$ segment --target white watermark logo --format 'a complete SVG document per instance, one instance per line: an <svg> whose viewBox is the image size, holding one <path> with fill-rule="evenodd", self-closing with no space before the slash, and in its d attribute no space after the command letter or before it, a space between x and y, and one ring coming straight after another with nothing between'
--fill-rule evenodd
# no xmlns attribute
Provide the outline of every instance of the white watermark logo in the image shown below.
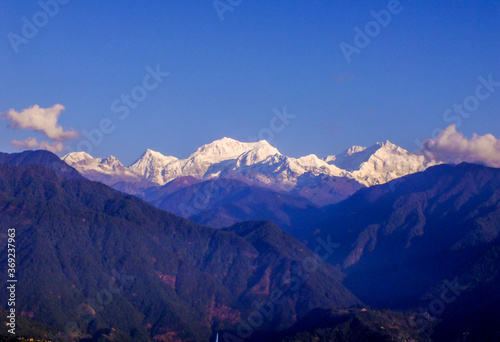
<svg viewBox="0 0 500 342"><path fill-rule="evenodd" d="M226 12L233 12L234 8L240 5L243 1L244 0L214 0L213 2L213 6L220 20L220 21L224 21Z"/></svg>
<svg viewBox="0 0 500 342"><path fill-rule="evenodd" d="M34 13L30 18L23 16L21 20L23 24L21 28L20 34L11 31L6 35L13 49L17 53L19 53L19 49L21 45L27 45L29 41L38 35L39 31L49 23L50 19L55 17L59 13L60 5L67 5L71 0L40 0L38 4L41 10Z"/></svg>
<svg viewBox="0 0 500 342"><path fill-rule="evenodd" d="M387 28L392 21L393 16L400 14L404 8L398 0L390 0L388 3L387 8L379 11L371 11L370 14L374 19L366 23L363 29L358 26L354 26L355 35L353 41L353 45L342 41L339 46L347 62L352 63L352 54L360 54L362 50L369 46L373 39L380 35L382 31L382 28Z"/></svg>

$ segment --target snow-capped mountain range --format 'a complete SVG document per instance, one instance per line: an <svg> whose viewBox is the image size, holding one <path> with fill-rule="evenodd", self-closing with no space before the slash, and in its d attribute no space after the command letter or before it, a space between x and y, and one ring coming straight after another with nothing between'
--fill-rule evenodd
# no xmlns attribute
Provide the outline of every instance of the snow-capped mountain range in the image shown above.
<svg viewBox="0 0 500 342"><path fill-rule="evenodd" d="M329 156L323 159L332 165L334 165L348 172L350 177L367 186L386 183L390 181L404 176L410 174L423 171L429 167L437 164L429 161L424 157L426 156L413 154L402 148L387 141L382 143L377 143L369 148L358 146L354 146L337 156Z"/></svg>
<svg viewBox="0 0 500 342"><path fill-rule="evenodd" d="M382 184L394 179L423 170L436 164L426 160L424 156L416 155L387 141L368 148L355 146L336 156L328 156L322 159L313 154L299 158L293 158L282 154L265 140L257 142L241 142L227 137L202 146L186 159L181 159L171 156L165 156L160 153L148 149L138 160L128 167L123 166L113 155L106 159L94 158L85 152L75 152L65 155L62 159L87 178L105 183L111 186L121 182L134 183L143 183L143 187L154 186L161 186L179 177L190 176L201 180L212 179L218 177L242 177L251 182L267 186L278 187L284 190L293 190L297 184L299 177L307 173L314 176L326 176L352 179L366 186Z"/></svg>

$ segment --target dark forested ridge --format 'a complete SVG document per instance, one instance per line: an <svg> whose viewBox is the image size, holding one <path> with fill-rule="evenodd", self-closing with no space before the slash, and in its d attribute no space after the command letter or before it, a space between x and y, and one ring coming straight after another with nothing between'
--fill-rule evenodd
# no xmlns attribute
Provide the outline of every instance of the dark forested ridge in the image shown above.
<svg viewBox="0 0 500 342"><path fill-rule="evenodd" d="M163 187L153 190L145 195L146 200L159 208L190 219L198 223L218 228L227 227L239 222L253 220L267 220L275 222L283 229L290 232L299 229L306 229L310 226L311 218L318 217L323 217L323 211L304 197L250 184L241 180L226 178L221 178L196 183L167 192L176 181L169 183Z"/></svg>
<svg viewBox="0 0 500 342"><path fill-rule="evenodd" d="M347 275L345 283L362 301L375 307L399 309L414 308L426 314L434 321L439 321L434 338L439 341L458 341L466 336L466 341L496 341L499 337L500 315L497 309L500 305L500 253L500 170L472 164L462 164L457 166L441 165L387 184L362 190L343 202L325 209L330 217L314 232L306 232L307 239L314 242L314 237L328 238L340 245L328 261L340 266Z"/></svg>
<svg viewBox="0 0 500 342"><path fill-rule="evenodd" d="M23 317L48 325L56 330L96 340L100 337L118 341L145 341L153 337L160 340L207 340L215 330L232 331L256 309L253 304L279 298L280 305L255 330L276 330L285 329L313 309L320 307L349 307L360 303L341 283L342 275L337 269L320 261L306 248L273 224L265 222L243 224L224 231L201 226L158 209L133 196L122 194L104 185L75 176L71 170L50 160L51 156L45 152L24 153L22 160L2 156L0 167L0 218L2 233L13 226L16 230L18 291L18 313ZM6 253L1 253L0 272L6 274ZM1 291L0 302L6 303L7 292ZM315 263L304 271L305 259ZM252 239L251 231L260 236ZM1 249L5 251L5 238Z"/></svg>
<svg viewBox="0 0 500 342"><path fill-rule="evenodd" d="M26 151L19 153L8 154L0 152L0 164L5 164L23 166L33 165L44 166L58 174L70 178L83 178L76 170L65 163L62 163L59 157L52 153L44 150L40 150L38 151Z"/></svg>

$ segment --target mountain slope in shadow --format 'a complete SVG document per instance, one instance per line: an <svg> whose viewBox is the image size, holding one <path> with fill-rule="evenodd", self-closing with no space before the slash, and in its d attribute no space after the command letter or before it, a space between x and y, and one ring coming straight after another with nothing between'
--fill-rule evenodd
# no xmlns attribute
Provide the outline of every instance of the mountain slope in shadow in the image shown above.
<svg viewBox="0 0 500 342"><path fill-rule="evenodd" d="M362 190L343 202L325 209L330 217L314 232L304 232L304 236L311 242L320 237L335 242L339 246L328 261L339 266L348 275L344 284L366 303L378 308L406 309L415 308L429 318L418 324L425 326L437 323L435 341L453 341L468 336L467 341L494 341L499 335L500 316L498 312L500 280L498 276L500 237L500 170L472 164L461 164L456 166L448 165L435 166L421 173L411 175L384 185Z"/></svg>
<svg viewBox="0 0 500 342"><path fill-rule="evenodd" d="M254 303L270 301L280 290L280 303L269 317L256 330L284 330L314 308L349 307L361 302L341 284L343 275L338 269L317 259L311 251L273 224L266 222L254 222L239 225L224 231L201 226L158 209L133 196L123 194L97 182L91 182L73 174L65 165L52 164L46 152L31 152L23 157L27 164L4 156L0 165L0 211L1 233L6 233L8 228L16 228L17 292L18 314L31 320L45 324L67 336L90 340L147 341L151 339L194 341L208 340L214 330L233 329L255 311ZM7 252L0 255L0 272L6 274ZM305 260L314 263L306 277L304 273ZM0 301L6 303L8 293L1 291ZM1 248L6 251L6 239L2 239Z"/></svg>

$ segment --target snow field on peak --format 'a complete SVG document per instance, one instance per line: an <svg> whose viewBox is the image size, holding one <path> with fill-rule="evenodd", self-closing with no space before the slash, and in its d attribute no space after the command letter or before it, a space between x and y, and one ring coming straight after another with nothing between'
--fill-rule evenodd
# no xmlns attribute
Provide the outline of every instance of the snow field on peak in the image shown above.
<svg viewBox="0 0 500 342"><path fill-rule="evenodd" d="M84 152L67 153L62 159L83 174L91 172L112 175L137 177L159 187L179 177L190 176L200 179L206 179L223 176L239 175L266 185L272 184L287 189L293 188L297 183L298 177L308 172L314 175L325 175L333 177L344 177L353 179L367 186L382 184L394 179L423 170L435 164L427 161L424 156L413 154L389 142L378 143L369 148L358 146L354 146L337 156L331 156L321 159L313 154L298 158L294 158L283 155L274 147L264 140L256 142L242 142L229 138L223 138L200 147L186 159L167 156L149 149L135 162L127 168L112 156L108 159L94 158Z"/></svg>

